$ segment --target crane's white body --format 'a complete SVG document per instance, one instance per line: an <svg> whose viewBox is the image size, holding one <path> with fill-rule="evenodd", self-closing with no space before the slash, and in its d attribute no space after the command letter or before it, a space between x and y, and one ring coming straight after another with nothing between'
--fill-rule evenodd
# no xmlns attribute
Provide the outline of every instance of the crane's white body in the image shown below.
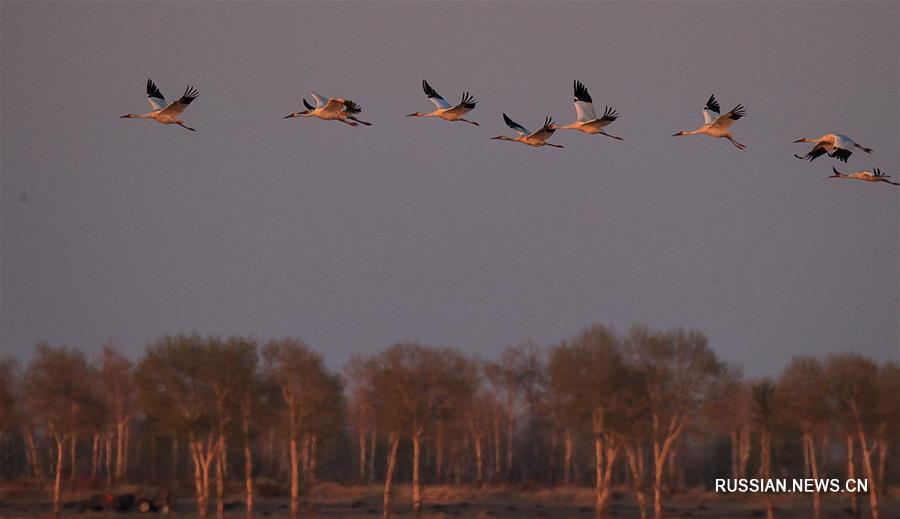
<svg viewBox="0 0 900 519"><path fill-rule="evenodd" d="M503 117L505 122L512 130L518 134L518 137L514 138L503 135L493 137L490 139L522 143L534 147L549 146L559 148L564 148L564 146L546 142L555 132L558 127L550 117L546 117L544 125L539 129L533 132L530 131L521 125L512 121L504 112Z"/></svg>
<svg viewBox="0 0 900 519"><path fill-rule="evenodd" d="M720 115L720 107L713 93L710 97L702 111L704 121L704 125L694 130L677 132L672 136L706 135L715 138L724 138L728 140L739 149L744 150L746 146L736 141L729 130L735 121L745 116L746 112L741 104L736 105L731 111Z"/></svg>
<svg viewBox="0 0 900 519"><path fill-rule="evenodd" d="M799 159L812 161L824 154L842 161L846 163L852 154L854 149L859 149L867 153L872 153L871 149L862 146L846 135L834 133L829 133L817 138L804 138L795 140L794 143L814 143L813 148L804 156L794 155Z"/></svg>
<svg viewBox="0 0 900 519"><path fill-rule="evenodd" d="M427 113L419 112L415 112L407 115L407 117L435 117L452 122L458 121L467 123L478 126L478 123L464 118L464 116L473 110L478 103L469 92L464 92L460 103L456 105L452 105L440 96L423 78L422 83L423 89L427 97L435 106L435 110Z"/></svg>
<svg viewBox="0 0 900 519"><path fill-rule="evenodd" d="M570 129L579 131L590 134L600 134L618 140L623 140L622 138L605 132L603 129L617 119L619 115L613 108L606 106L604 116L598 117L594 109L592 99L586 88L581 82L576 80L574 83L574 104L577 116L575 121L566 125L557 126L558 129Z"/></svg>
<svg viewBox="0 0 900 519"><path fill-rule="evenodd" d="M120 118L128 118L151 119L159 123L168 125L175 124L192 131L196 131L195 129L188 126L178 117L187 107L192 101L198 97L198 91L191 86L188 86L181 98L171 103L166 103L164 96L151 79L147 79L146 89L148 102L153 109L149 112L137 114L131 113L120 116Z"/></svg>
<svg viewBox="0 0 900 519"><path fill-rule="evenodd" d="M900 183L889 180L890 176L883 173L877 168L872 171L862 170L852 173L846 174L840 173L837 169L833 167L834 174L828 178L835 178L857 180L876 183L881 182L890 184L900 186Z"/></svg>
<svg viewBox="0 0 900 519"><path fill-rule="evenodd" d="M337 121L352 126L356 126L360 124L371 127L371 123L360 120L354 115L361 112L361 106L351 100L340 98L331 98L312 92L310 94L315 102L315 106L310 105L304 98L302 102L307 109L303 111L291 113L283 118L311 117L329 121Z"/></svg>

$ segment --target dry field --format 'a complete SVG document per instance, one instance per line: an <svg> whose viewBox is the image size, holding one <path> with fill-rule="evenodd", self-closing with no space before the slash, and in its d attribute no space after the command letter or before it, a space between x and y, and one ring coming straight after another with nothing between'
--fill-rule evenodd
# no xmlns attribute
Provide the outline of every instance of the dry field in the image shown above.
<svg viewBox="0 0 900 519"><path fill-rule="evenodd" d="M580 487L545 488L521 486L494 486L477 489L467 487L435 486L426 488L423 519L474 518L593 518L592 489ZM350 519L381 518L381 488L376 486L344 486L333 484L320 484L310 488L301 498L301 517L338 517ZM665 498L666 518L741 518L764 517L764 502L760 495L724 495L701 491L688 491ZM7 518L47 517L51 515L51 504L39 489L19 486L8 486L0 489L0 517ZM288 518L288 499L277 495L284 490L261 481L255 517ZM776 518L805 518L811 516L811 496L790 494L775 496ZM63 515L68 517L101 518L151 514L83 511L79 501L89 499L91 490L66 493ZM621 518L639 517L632 495L623 489L615 494L607 516ZM847 496L829 495L824 498L824 517L829 519L852 518ZM177 488L179 498L174 511L165 516L172 518L188 518L196 516L190 493L191 487ZM234 484L226 501L226 518L245 518L239 484ZM394 515L401 517L411 516L409 485L396 486ZM900 519L900 504L896 497L900 489L894 488L891 496L884 497L881 508L881 518ZM153 489L131 486L119 488L120 492L153 493ZM863 518L868 516L864 496L862 498Z"/></svg>

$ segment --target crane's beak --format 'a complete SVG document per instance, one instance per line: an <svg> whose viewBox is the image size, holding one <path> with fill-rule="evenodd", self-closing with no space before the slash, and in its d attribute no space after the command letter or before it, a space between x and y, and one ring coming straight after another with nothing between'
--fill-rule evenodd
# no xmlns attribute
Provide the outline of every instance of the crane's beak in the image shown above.
<svg viewBox="0 0 900 519"><path fill-rule="evenodd" d="M805 141L803 139L799 139L792 142L797 143L801 143Z"/></svg>
<svg viewBox="0 0 900 519"><path fill-rule="evenodd" d="M684 132L683 131L679 131L679 132L672 134L672 137L679 136L683 136Z"/></svg>
<svg viewBox="0 0 900 519"><path fill-rule="evenodd" d="M121 118L131 118L131 114L126 114L121 116L119 117Z"/></svg>
<svg viewBox="0 0 900 519"><path fill-rule="evenodd" d="M418 111L413 113L407 114L406 117L414 117L419 115Z"/></svg>
<svg viewBox="0 0 900 519"><path fill-rule="evenodd" d="M494 136L496 137L491 137L490 140L499 140L503 138L503 136Z"/></svg>

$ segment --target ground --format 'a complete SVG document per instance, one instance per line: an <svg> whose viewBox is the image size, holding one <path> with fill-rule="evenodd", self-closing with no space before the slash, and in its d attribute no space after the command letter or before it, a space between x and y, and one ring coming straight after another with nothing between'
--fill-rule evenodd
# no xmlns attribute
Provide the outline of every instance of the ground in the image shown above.
<svg viewBox="0 0 900 519"><path fill-rule="evenodd" d="M492 486L479 489L443 485L426 487L424 513L425 519L476 518L536 518L565 519L593 518L593 491L585 487L570 487ZM311 486L301 497L301 517L381 518L382 489L377 486L346 486L328 483ZM764 517L765 504L761 495L723 495L700 490L690 490L666 497L664 503L667 518L739 518ZM52 511L48 489L32 485L11 484L0 487L0 518L48 517ZM279 494L284 490L279 486L261 480L256 498L256 517L280 518L288 516L288 498ZM811 516L811 495L787 494L774 497L777 518L806 518ZM81 511L80 502L99 490L84 489L66 492L63 516L92 518L121 517L122 513ZM607 516L618 518L639 517L632 494L623 487L615 492ZM823 517L831 519L852 518L849 508L849 497L831 494L825 496ZM191 486L186 484L176 490L178 497L174 512L166 516L179 519L195 517ZM233 481L226 501L228 518L245 517L240 481ZM887 497L882 496L881 518L900 519L900 488L893 488ZM410 516L410 486L400 485L395 487L393 510L397 516ZM148 495L155 492L155 487L120 486L116 491ZM863 517L868 517L867 497L860 496Z"/></svg>

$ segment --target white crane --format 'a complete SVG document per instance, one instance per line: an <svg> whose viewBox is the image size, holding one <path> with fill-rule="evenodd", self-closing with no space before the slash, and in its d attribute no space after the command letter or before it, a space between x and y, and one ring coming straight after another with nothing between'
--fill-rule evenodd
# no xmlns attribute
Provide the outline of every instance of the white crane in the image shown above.
<svg viewBox="0 0 900 519"><path fill-rule="evenodd" d="M572 129L584 132L590 134L600 134L618 140L623 140L622 138L605 132L603 128L607 126L617 119L619 115L612 107L606 106L603 116L598 118L594 110L592 99L586 88L581 82L576 80L574 83L574 103L577 116L576 121L570 124L562 126L558 126L559 129Z"/></svg>
<svg viewBox="0 0 900 519"><path fill-rule="evenodd" d="M882 173L880 169L876 168L871 172L866 170L863 170L848 174L843 174L833 167L834 174L827 178L838 178L859 180L869 182L883 182L894 185L900 186L900 183L894 182L887 179L891 177Z"/></svg>
<svg viewBox="0 0 900 519"><path fill-rule="evenodd" d="M793 141L796 143L815 143L814 147L804 156L794 155L797 159L812 161L824 154L828 154L829 157L835 158L846 163L853 152L854 147L868 153L872 153L872 149L861 146L850 138L844 135L835 133L829 133L817 138L804 138Z"/></svg>
<svg viewBox="0 0 900 519"><path fill-rule="evenodd" d="M701 134L710 136L714 138L726 138L739 149L744 150L746 146L736 141L728 130L735 121L747 115L744 108L740 103L730 111L724 114L720 115L720 106L714 95L711 95L702 112L705 124L696 130L687 131L683 131L673 134L673 136L680 136L697 135Z"/></svg>
<svg viewBox="0 0 900 519"><path fill-rule="evenodd" d="M476 126L480 125L477 122L465 119L464 116L476 107L477 102L469 92L463 92L460 104L452 106L441 96L423 79L422 82L423 90L430 101L435 105L436 109L430 113L415 112L407 115L407 117L437 117L447 121L462 121Z"/></svg>
<svg viewBox="0 0 900 519"><path fill-rule="evenodd" d="M360 120L354 115L361 113L361 106L349 99L335 98L329 98L313 92L310 93L316 104L315 108L302 97L302 102L306 110L299 112L294 112L285 116L283 119L301 117L315 117L323 120L338 121L351 126L356 126L360 124L371 127L371 123Z"/></svg>
<svg viewBox="0 0 900 519"><path fill-rule="evenodd" d="M197 131L186 125L178 117L194 99L198 98L198 91L189 85L180 99L171 103L167 104L163 95L151 79L147 79L146 89L148 101L153 109L149 112L138 114L130 113L119 117L122 118L129 118L152 119L162 124L176 124L191 131Z"/></svg>
<svg viewBox="0 0 900 519"><path fill-rule="evenodd" d="M546 117L544 125L538 130L531 132L521 125L513 121L503 112L503 118L506 124L515 132L520 136L514 138L503 135L490 138L493 140L501 140L514 142L518 142L535 147L540 147L545 145L558 148L564 148L564 146L546 142L553 134L557 128L551 117Z"/></svg>

